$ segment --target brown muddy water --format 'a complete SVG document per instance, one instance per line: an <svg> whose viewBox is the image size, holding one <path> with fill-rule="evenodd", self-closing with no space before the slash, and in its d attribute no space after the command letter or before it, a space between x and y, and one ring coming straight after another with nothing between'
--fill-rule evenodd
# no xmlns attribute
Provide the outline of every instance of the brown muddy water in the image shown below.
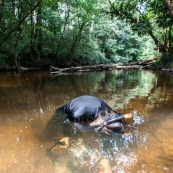
<svg viewBox="0 0 173 173"><path fill-rule="evenodd" d="M120 71L98 72L88 72L69 74L63 74L55 76L50 76L49 72L31 72L15 74L10 73L4 74L0 74L0 173L17 173L58 173L97 172L98 165L101 159L106 158L109 162L111 168L110 172L123 173L151 173L173 172L173 76L159 72L154 72L138 70L130 70L126 71L118 70ZM78 132L72 124L57 124L57 130L52 127L47 128L47 124L57 108L72 99L81 95L92 95L98 97L104 101L114 109L122 113L131 113L139 116L139 121L135 121L128 122L125 126L125 130L130 135L121 135L117 134L107 135L103 134L99 135L95 132L84 133ZM59 139L64 136L70 137L70 144L67 148L59 146L53 147L52 153L46 151L55 143L53 140Z"/></svg>

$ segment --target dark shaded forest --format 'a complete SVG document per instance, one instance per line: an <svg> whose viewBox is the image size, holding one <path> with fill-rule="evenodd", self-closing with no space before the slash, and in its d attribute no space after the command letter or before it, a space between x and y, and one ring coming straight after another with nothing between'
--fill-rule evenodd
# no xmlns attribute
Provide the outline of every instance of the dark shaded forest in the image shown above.
<svg viewBox="0 0 173 173"><path fill-rule="evenodd" d="M85 65L112 64L110 63L125 64L142 61L152 57L158 57L158 61L156 65L171 65L173 57L173 2L169 0L100 0L16 0L1 0L0 3L0 68L23 67L42 67L46 68L50 66L67 67Z"/></svg>

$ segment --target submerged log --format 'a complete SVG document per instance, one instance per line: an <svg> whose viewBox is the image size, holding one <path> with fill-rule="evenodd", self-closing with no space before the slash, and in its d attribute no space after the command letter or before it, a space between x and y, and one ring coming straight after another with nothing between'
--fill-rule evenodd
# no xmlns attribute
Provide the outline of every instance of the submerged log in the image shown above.
<svg viewBox="0 0 173 173"><path fill-rule="evenodd" d="M58 68L51 66L50 65L50 69L51 73L61 73L65 72L78 71L86 71L101 70L112 70L118 68L118 69L123 68L132 68L132 66L122 66L115 64L101 64L97 65L85 66L81 66L66 68Z"/></svg>
<svg viewBox="0 0 173 173"><path fill-rule="evenodd" d="M85 66L81 66L66 68L58 68L51 66L50 65L50 69L51 73L60 73L64 72L77 71L87 71L98 70L102 70L106 69L113 68L115 67L115 63L114 65L100 64L98 65Z"/></svg>
<svg viewBox="0 0 173 173"><path fill-rule="evenodd" d="M154 57L152 58L151 58L147 60L140 62L138 62L130 64L125 65L115 64L103 64L87 66L81 66L66 68L59 68L52 66L50 66L50 71L52 74L56 74L65 72L84 71L103 70L107 70L120 69L138 69L145 68L146 65L147 68L158 58Z"/></svg>
<svg viewBox="0 0 173 173"><path fill-rule="evenodd" d="M50 69L51 73L58 73L71 71L75 71L88 70L95 70L101 68L101 66L100 65L96 66L94 65L92 66L81 66L66 68L59 68L52 66L50 66Z"/></svg>
<svg viewBox="0 0 173 173"><path fill-rule="evenodd" d="M91 71L96 70L94 71L99 70L106 70L121 69L131 69L129 68L133 69L131 68L138 69L143 67L140 65L126 65L110 64L100 64L100 65L84 66L80 66L68 68L59 68L51 66L50 67L50 71L53 75L55 72L55 74L67 72L82 71Z"/></svg>

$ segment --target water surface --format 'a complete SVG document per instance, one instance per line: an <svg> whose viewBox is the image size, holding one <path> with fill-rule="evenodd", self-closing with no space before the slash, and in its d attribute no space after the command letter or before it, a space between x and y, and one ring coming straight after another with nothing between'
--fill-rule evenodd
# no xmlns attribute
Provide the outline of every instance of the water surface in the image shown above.
<svg viewBox="0 0 173 173"><path fill-rule="evenodd" d="M11 73L4 74L0 74L0 168L0 172L6 172L45 173L49 172L56 173L64 173L89 172L94 172L99 162L103 158L108 158L112 172L116 172L120 173L125 172L155 172L159 173L166 172L173 172L173 81L173 76L160 72L154 72L138 70L130 70L126 71L120 70L105 72L90 72L63 74L55 76L51 76L48 72L29 72L15 74ZM57 130L54 134L48 135L51 130L46 128L49 121L56 109L75 97L88 94L98 97L104 101L114 109L122 113L130 113L137 114L145 121L141 124L130 122L129 126L125 126L125 130L131 135L99 135L95 133L81 133L77 131L72 124L59 125ZM46 153L47 149L54 144L53 139L58 139L64 136L69 136L71 142L69 147L61 149L58 146L53 149L52 154Z"/></svg>

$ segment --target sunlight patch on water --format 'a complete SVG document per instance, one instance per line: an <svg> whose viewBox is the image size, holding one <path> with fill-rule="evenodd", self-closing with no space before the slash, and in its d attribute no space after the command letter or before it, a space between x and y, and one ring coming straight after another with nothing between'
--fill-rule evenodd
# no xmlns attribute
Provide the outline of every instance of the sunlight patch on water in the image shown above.
<svg viewBox="0 0 173 173"><path fill-rule="evenodd" d="M127 155L125 155L121 153L119 154L118 154L116 158L115 157L114 162L116 162L116 166L113 167L112 170L118 173L123 173L123 172L125 173L125 170L129 168L127 167L130 167L136 164L138 161L137 155L133 154L135 153L130 153Z"/></svg>

